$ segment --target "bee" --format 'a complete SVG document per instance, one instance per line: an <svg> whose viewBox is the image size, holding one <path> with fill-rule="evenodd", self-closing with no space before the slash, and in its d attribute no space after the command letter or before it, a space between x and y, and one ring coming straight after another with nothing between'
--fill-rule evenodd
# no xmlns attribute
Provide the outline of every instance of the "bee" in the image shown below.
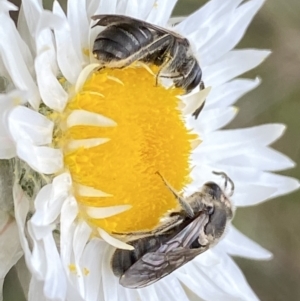
<svg viewBox="0 0 300 301"><path fill-rule="evenodd" d="M105 26L106 28L98 34L94 42L93 49L93 53L96 59L100 61L100 66L112 68L123 68L137 61L148 63L152 63L160 67L156 79L156 83L159 78L168 78L172 79L176 87L183 88L188 93L198 86L201 90L205 87L202 81L202 72L200 66L191 49L190 42L184 37L176 33L153 24L126 16L120 15L96 15L91 18L99 21L92 27L99 26Z"/></svg>
<svg viewBox="0 0 300 301"><path fill-rule="evenodd" d="M111 264L113 272L119 279L119 283L123 286L129 288L141 288L149 285L163 278L218 243L222 237L228 224L233 217L234 208L229 198L233 195L234 189L234 184L230 178L224 173L219 173L215 172L215 174L222 175L225 179L225 191L229 182L231 185L231 191L227 196L220 186L213 182L208 182L204 184L200 192L196 192L185 199L178 194L162 176L162 178L168 188L176 196L182 208L179 212L171 213L180 217L172 226L168 225L167 229L155 234L151 233L150 236L139 239L129 242L134 248L134 250L125 250L117 249L112 257Z"/></svg>

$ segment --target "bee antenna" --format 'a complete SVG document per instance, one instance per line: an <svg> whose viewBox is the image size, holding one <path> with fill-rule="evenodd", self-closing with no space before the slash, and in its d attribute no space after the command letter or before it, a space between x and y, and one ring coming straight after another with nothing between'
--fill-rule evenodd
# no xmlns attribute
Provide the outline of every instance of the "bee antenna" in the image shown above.
<svg viewBox="0 0 300 301"><path fill-rule="evenodd" d="M235 187L234 183L230 177L224 172L219 172L213 171L212 173L216 175L220 175L221 176L225 179L225 183L224 186L225 190L226 190L228 182L230 183L231 187L231 188L230 192L228 196L231 197L233 195Z"/></svg>
<svg viewBox="0 0 300 301"><path fill-rule="evenodd" d="M192 208L188 202L182 197L178 194L178 193L166 180L157 170L156 174L157 174L160 176L164 183L167 187L173 194L178 200L181 206L185 211L189 217L194 217L194 212Z"/></svg>

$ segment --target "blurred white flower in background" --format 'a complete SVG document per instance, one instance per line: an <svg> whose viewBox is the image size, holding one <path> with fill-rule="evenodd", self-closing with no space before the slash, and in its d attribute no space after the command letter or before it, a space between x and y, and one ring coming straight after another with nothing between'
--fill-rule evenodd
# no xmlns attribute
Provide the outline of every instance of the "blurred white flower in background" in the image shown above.
<svg viewBox="0 0 300 301"><path fill-rule="evenodd" d="M1 165L2 195L0 202L0 235L1 281L23 253L31 276L27 300L129 300L258 300L230 255L242 256L255 259L268 259L272 255L231 226L225 238L216 246L160 281L144 289L130 290L120 286L110 267L110 258L116 246L127 247L108 233L137 231L155 226L164 212L174 207L175 202L159 181L152 178L156 170L162 168L169 181L186 195L199 189L205 181L218 180L212 173L213 169L224 171L234 180L236 189L232 199L236 207L253 205L297 189L300 185L296 179L270 173L295 166L291 160L268 146L283 134L285 126L278 124L269 124L245 129L219 130L235 117L237 110L232 105L243 95L259 85L259 79L233 79L241 74L257 66L269 55L270 51L249 49L232 50L242 37L251 20L262 4L263 0L213 0L173 28L190 40L203 72L203 81L211 90L200 116L196 121L190 114L189 103L200 104L205 92L195 92L180 99L186 107L178 112L175 91L153 86L153 77L143 68L131 68L91 74L97 63L90 52L99 28L92 27L91 16L98 14L123 14L167 27L176 0L149 1L119 0L69 1L67 17L56 0L52 12L43 10L39 0L22 0L17 29L9 16L9 10L15 10L16 6L5 0L0 0L0 78L4 85L0 100L0 159L10 159L9 163ZM7 197L12 180L13 184L14 207Z"/></svg>

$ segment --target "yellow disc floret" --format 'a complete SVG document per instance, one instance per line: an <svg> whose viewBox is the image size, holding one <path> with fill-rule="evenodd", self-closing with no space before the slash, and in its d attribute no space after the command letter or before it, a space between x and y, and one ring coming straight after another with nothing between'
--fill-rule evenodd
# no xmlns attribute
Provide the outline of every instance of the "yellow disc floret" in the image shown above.
<svg viewBox="0 0 300 301"><path fill-rule="evenodd" d="M181 111L179 107L181 102L177 96L183 93L180 89L169 89L155 85L155 77L143 68L127 68L95 72L85 83L82 89L69 103L67 110L68 114L75 110L82 110L95 113L113 120L116 125L76 125L69 128L65 136L67 141L72 141L95 138L105 138L101 144L93 147L78 147L77 149L65 152L65 163L71 174L74 182L103 192L103 196L86 196L74 191L77 200L81 208L92 207L106 207L122 205L132 205L131 209L113 216L99 219L86 216L90 224L102 228L108 232L129 232L153 229L158 224L161 217L168 211L179 205L156 172L160 172L176 190L180 191L189 183L191 143L196 137L187 130Z"/></svg>

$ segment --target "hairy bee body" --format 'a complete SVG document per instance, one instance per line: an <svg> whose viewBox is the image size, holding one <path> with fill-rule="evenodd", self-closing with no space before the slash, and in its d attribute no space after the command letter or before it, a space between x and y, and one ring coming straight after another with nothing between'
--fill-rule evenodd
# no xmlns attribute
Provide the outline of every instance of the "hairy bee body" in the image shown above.
<svg viewBox="0 0 300 301"><path fill-rule="evenodd" d="M213 246L221 239L229 222L233 216L233 208L231 203L222 190L218 185L212 182L207 182L203 187L201 191L193 194L185 200L178 200L182 205L182 211L172 213L178 217L172 228L170 227L155 234L129 242L134 248L134 250L125 250L117 249L113 255L111 262L112 269L115 275L120 277L120 284L128 288L140 288L151 284L166 276L193 259ZM233 183L225 174L219 173L225 175L232 185L232 195L233 191ZM176 194L167 182L166 184L174 194Z"/></svg>
<svg viewBox="0 0 300 301"><path fill-rule="evenodd" d="M110 68L121 68L125 67L129 65L136 60L136 56L150 43L152 43L154 38L152 32L144 26L138 27L132 24L128 24L123 24L113 25L108 27L98 35L94 43L93 52L97 54L97 59L101 62L105 62L105 64L109 64Z"/></svg>
<svg viewBox="0 0 300 301"><path fill-rule="evenodd" d="M189 41L178 34L147 22L120 15L97 15L91 18L95 20L99 20L95 25L105 26L106 28L96 36L93 48L93 53L103 67L118 68L123 68L131 64L136 61L141 61L147 63L152 63L161 67L156 77L161 78L168 78L172 79L176 87L183 88L187 93L197 87L201 88L203 84L201 80L202 76L202 72L198 62L192 53Z"/></svg>

